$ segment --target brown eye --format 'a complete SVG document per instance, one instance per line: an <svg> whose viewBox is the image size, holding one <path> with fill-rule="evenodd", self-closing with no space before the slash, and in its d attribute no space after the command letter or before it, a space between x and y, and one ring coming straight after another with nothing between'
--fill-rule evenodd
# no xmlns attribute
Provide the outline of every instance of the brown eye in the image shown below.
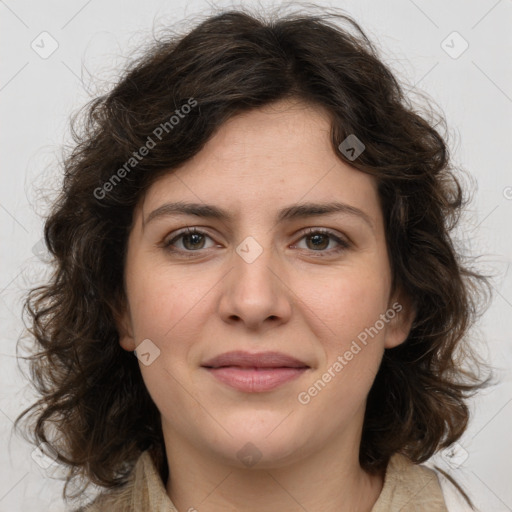
<svg viewBox="0 0 512 512"><path fill-rule="evenodd" d="M181 235L183 242L184 247L191 250L204 248L200 246L204 245L204 235L197 233L192 233L188 234Z"/></svg>
<svg viewBox="0 0 512 512"><path fill-rule="evenodd" d="M311 251L322 253L329 253L333 252L336 253L348 249L350 244L336 235L336 234L326 229L312 228L305 233L302 238L306 240L306 248ZM337 246L330 250L326 250L331 242L334 241Z"/></svg>
<svg viewBox="0 0 512 512"><path fill-rule="evenodd" d="M315 249L323 250L321 249L326 249L329 245L330 239L329 241L329 236L324 234L319 233L315 233L317 234L309 235L305 238L311 242L310 247L311 248L317 250Z"/></svg>
<svg viewBox="0 0 512 512"><path fill-rule="evenodd" d="M201 230L187 228L186 230L180 232L170 240L164 243L163 247L167 250L174 252L180 252L184 253L189 252L196 252L202 249L206 249L204 245L207 238L211 239L211 237L204 232L200 231ZM181 240L182 242L182 247L173 247Z"/></svg>

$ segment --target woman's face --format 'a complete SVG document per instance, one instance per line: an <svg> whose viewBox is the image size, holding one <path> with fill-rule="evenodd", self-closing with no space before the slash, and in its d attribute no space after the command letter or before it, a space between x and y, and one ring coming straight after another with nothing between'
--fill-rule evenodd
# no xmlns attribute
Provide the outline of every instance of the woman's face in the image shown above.
<svg viewBox="0 0 512 512"><path fill-rule="evenodd" d="M379 366L384 349L395 346L406 339L412 319L402 298L390 296L391 277L383 220L374 179L344 163L331 151L328 114L317 107L283 101L230 119L192 160L154 182L136 209L129 240L125 274L128 305L119 325L121 345L127 350L136 350L143 379L161 414L166 446L190 446L205 456L233 465L283 466L324 449L340 447L358 451L366 398ZM204 210L202 214L182 213L170 205L193 203ZM347 205L329 213L321 213L322 205ZM198 234L186 234L186 228L198 230Z"/></svg>

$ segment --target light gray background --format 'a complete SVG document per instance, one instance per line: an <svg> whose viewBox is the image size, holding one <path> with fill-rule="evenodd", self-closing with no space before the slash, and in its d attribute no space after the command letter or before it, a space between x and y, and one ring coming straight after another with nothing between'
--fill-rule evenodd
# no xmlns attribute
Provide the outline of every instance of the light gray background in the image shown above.
<svg viewBox="0 0 512 512"><path fill-rule="evenodd" d="M33 249L40 239L46 197L50 197L60 178L56 164L61 143L69 139L68 118L86 99L109 88L127 57L156 30L194 14L209 12L211 7L206 1L189 2L98 0L49 1L0 0L1 75L0 79L1 139L2 158L0 200L0 323L0 512L64 511L60 498L61 484L50 477L56 468L41 469L43 461L31 456L33 448L11 433L12 420L31 399L31 392L16 366L15 344L23 328L20 318L21 299L26 288L44 280L45 264ZM450 144L454 160L474 177L475 195L458 235L471 252L484 255L480 260L483 269L495 274L493 303L472 334L482 354L494 366L501 383L486 391L470 403L473 415L470 426L453 453L437 455L433 460L460 481L483 512L512 512L512 342L512 278L509 269L512 258L512 179L510 156L512 125L512 90L511 53L512 0L453 1L427 0L341 1L317 3L342 8L358 20L401 80L430 94L444 112L450 127ZM30 46L34 40L40 53L51 48L48 36L39 35L46 30L58 44L57 50L45 60ZM470 45L458 58L452 58L464 42L452 34L445 44L452 46L450 57L441 44L454 30ZM442 480L451 512L465 509ZM233 4L218 1L217 7ZM260 1L261 9L270 4Z"/></svg>

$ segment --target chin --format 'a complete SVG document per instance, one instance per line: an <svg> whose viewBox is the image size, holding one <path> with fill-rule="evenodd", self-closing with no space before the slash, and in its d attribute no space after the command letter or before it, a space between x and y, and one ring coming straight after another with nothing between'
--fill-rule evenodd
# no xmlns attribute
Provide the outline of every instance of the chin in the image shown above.
<svg viewBox="0 0 512 512"><path fill-rule="evenodd" d="M223 423L232 436L223 435L221 440L210 445L219 457L223 459L226 464L242 468L253 469L267 469L285 466L305 456L306 452L310 451L304 443L308 441L303 428L297 430L284 419L288 413L276 414L271 414L271 420L258 418L258 415L253 413L250 420L237 423L233 422Z"/></svg>

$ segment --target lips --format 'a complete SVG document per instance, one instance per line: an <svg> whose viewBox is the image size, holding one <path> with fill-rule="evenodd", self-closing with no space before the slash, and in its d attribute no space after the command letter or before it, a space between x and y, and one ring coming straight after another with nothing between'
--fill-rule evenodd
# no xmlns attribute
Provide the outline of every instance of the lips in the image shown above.
<svg viewBox="0 0 512 512"><path fill-rule="evenodd" d="M222 354L207 361L202 365L216 380L230 387L242 392L253 393L270 391L301 376L309 367L306 363L285 354L277 352L268 352L256 354L240 351L235 351Z"/></svg>
<svg viewBox="0 0 512 512"><path fill-rule="evenodd" d="M256 368L309 368L307 364L295 358L279 352L268 352L252 354L247 352L239 351L233 351L222 354L211 359L202 364L203 367L216 368L227 367Z"/></svg>

